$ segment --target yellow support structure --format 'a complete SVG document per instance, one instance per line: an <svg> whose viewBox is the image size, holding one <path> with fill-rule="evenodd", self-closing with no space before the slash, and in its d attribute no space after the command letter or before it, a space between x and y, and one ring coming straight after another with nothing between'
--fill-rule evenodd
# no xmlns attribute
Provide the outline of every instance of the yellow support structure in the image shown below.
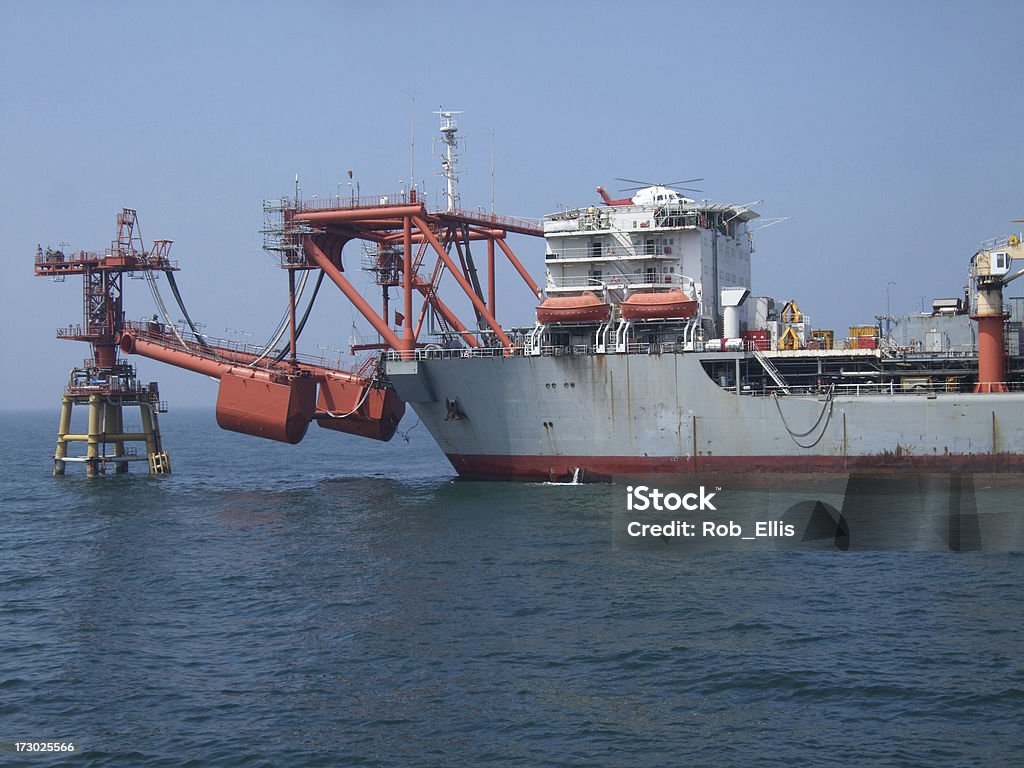
<svg viewBox="0 0 1024 768"><path fill-rule="evenodd" d="M65 462L64 460L67 455L67 436L70 431L71 417L74 400L66 394L62 398L61 412L58 429L57 442L54 458L54 463L53 472L54 476L65 475Z"/></svg>
<svg viewBox="0 0 1024 768"><path fill-rule="evenodd" d="M106 474L108 465L113 464L116 474L127 473L129 461L147 461L150 473L158 475L168 474L172 471L168 455L163 449L157 417L159 402L155 394L143 399L123 395L76 392L70 389L62 398L53 469L54 476L65 475L67 462L84 463L88 478ZM130 399L128 404L140 407L142 431L125 432L123 410L126 399ZM76 404L88 407L88 426L86 432L71 432L72 411ZM147 448L145 456L136 456L135 451L126 449L126 442L143 442ZM86 444L85 456L69 456L69 445L76 442ZM107 445L112 448L108 454Z"/></svg>
<svg viewBox="0 0 1024 768"><path fill-rule="evenodd" d="M797 324L803 322L803 316L795 299L792 299L787 302L782 311L780 317L781 322L788 324Z"/></svg>
<svg viewBox="0 0 1024 768"><path fill-rule="evenodd" d="M821 343L821 349L830 350L834 349L834 331L822 329L823 330L813 330L811 334L813 339Z"/></svg>
<svg viewBox="0 0 1024 768"><path fill-rule="evenodd" d="M799 338L796 332L792 327L788 327L779 339L778 346L778 350L795 350L800 348Z"/></svg>

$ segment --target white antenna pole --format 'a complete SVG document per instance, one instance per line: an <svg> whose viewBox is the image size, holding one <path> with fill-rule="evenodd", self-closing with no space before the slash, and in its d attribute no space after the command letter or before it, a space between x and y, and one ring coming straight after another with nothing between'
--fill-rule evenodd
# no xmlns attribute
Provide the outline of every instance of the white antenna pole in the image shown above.
<svg viewBox="0 0 1024 768"><path fill-rule="evenodd" d="M490 129L491 139L491 214L494 215L494 203L495 181L495 166L494 137L495 133L493 129Z"/></svg>
<svg viewBox="0 0 1024 768"><path fill-rule="evenodd" d="M437 113L441 118L441 127L442 139L445 144L445 154L442 160L443 172L440 174L446 178L448 203L447 208L448 213L454 211L457 206L458 197L457 188L457 172L456 168L457 158L456 150L458 143L458 139L456 135L458 128L453 116L462 112L445 111L441 107Z"/></svg>

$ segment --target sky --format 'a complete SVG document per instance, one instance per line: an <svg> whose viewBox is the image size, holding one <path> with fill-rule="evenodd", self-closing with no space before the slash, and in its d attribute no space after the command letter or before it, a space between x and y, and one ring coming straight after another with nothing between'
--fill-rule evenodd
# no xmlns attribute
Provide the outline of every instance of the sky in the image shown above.
<svg viewBox="0 0 1024 768"><path fill-rule="evenodd" d="M1024 4L1015 1L761 2L410 2L34 2L0 0L0 296L9 327L0 336L0 408L56 408L70 369L88 355L87 345L58 340L54 330L81 319L81 281L56 284L31 271L36 244L97 251L110 243L121 207L136 208L143 239L171 238L188 313L212 334L261 343L273 332L287 300L285 275L262 249L263 200L292 194L297 173L304 197L346 194L349 169L364 195L396 192L415 165L415 176L432 203L443 204L435 147L439 107L462 111L462 207L490 209L493 166L495 211L527 218L596 202L595 186L619 189L618 177L665 182L700 176L700 197L720 202L752 203L764 218L791 217L756 234L752 293L797 300L817 329L872 323L876 314L918 311L934 297L962 295L969 260L983 240L1021 229L1010 220L1024 218L1024 69L1018 39L1024 28ZM311 354L348 347L355 313L327 284L300 347ZM175 406L213 406L215 382L135 357L141 381L159 380L162 397ZM535 301L507 269L498 292L499 319L506 324L531 324ZM138 319L154 312L145 282L125 280L127 315ZM512 245L538 281L543 277L543 243L519 238ZM353 276L359 254L346 250Z"/></svg>

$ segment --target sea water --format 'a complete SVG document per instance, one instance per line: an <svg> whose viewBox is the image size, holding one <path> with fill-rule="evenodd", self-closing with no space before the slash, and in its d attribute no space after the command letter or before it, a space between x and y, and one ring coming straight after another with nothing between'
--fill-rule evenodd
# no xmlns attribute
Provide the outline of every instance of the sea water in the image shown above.
<svg viewBox="0 0 1024 768"><path fill-rule="evenodd" d="M173 475L149 478L138 463L129 475L86 479L81 465L69 465L66 477L51 477L57 412L3 413L0 485L0 759L9 765L140 766L834 766L1011 766L1024 760L1024 556L1015 552L936 552L909 548L794 551L772 547L633 547L621 543L625 485L463 482L410 412L392 443L380 444L313 428L300 446L281 445L220 431L209 412L181 410L161 418ZM15 743L56 742L75 744L74 754L17 753ZM733 495L720 491L735 510L758 497Z"/></svg>

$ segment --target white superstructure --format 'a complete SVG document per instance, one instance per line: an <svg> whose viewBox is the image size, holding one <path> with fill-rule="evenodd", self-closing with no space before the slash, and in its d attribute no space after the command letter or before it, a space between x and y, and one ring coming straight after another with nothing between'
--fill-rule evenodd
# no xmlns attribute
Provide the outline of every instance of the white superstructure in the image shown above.
<svg viewBox="0 0 1024 768"><path fill-rule="evenodd" d="M746 206L697 202L666 186L654 185L639 190L630 200L606 200L606 205L573 209L545 216L544 226L546 242L546 289L549 296L574 295L588 289L613 305L620 303L632 293L679 289L699 302L700 314L709 335L720 336L722 328L721 289L751 287L751 256L753 246L747 223L760 215Z"/></svg>

